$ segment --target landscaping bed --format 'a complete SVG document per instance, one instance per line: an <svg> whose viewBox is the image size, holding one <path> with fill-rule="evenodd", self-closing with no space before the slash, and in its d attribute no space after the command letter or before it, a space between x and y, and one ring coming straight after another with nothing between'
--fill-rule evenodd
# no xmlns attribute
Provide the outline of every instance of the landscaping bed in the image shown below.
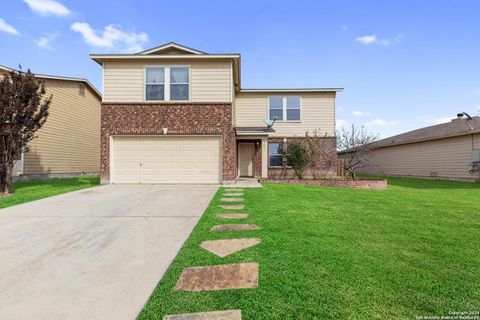
<svg viewBox="0 0 480 320"><path fill-rule="evenodd" d="M306 180L290 179L266 179L261 182L281 184L292 184L314 186L322 186L335 187L346 188L369 189L373 189L377 190L386 189L388 184L386 179L366 179L358 180L336 179L324 179L312 180L304 179Z"/></svg>

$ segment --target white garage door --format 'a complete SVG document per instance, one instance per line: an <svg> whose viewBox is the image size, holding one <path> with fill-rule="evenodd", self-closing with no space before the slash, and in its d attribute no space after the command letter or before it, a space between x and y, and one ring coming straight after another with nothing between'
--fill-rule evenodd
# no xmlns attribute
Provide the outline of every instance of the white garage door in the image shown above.
<svg viewBox="0 0 480 320"><path fill-rule="evenodd" d="M112 183L166 183L179 184L183 183L210 184L222 182L221 149L222 143L220 137L198 136L120 136L112 138L111 177Z"/></svg>

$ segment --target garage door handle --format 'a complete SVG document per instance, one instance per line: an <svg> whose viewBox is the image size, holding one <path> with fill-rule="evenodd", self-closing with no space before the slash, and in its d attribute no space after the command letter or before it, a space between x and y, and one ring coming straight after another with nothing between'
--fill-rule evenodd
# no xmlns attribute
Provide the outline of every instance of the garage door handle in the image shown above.
<svg viewBox="0 0 480 320"><path fill-rule="evenodd" d="M142 163L140 163L140 168L142 165Z"/></svg>

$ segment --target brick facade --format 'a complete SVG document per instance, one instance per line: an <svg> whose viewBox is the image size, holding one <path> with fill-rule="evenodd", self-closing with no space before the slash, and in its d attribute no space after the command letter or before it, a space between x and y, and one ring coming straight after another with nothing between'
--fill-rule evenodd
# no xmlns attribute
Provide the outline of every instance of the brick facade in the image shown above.
<svg viewBox="0 0 480 320"><path fill-rule="evenodd" d="M324 157L319 162L320 164L317 168L320 177L325 178L337 177L337 161L336 142L336 138L321 138L328 140L326 146L330 149L329 153L330 153L329 157ZM293 169L289 168L272 168L268 167L268 177L271 179L289 179L296 178ZM306 138L290 138L276 137L274 138L269 138L267 143L284 143L285 138L288 146L288 143L297 142L302 143ZM314 177L310 170L307 170L305 175L308 179Z"/></svg>
<svg viewBox="0 0 480 320"><path fill-rule="evenodd" d="M232 123L232 103L206 103L184 102L181 103L103 103L101 109L101 161L100 174L103 182L108 182L110 173L110 136L115 135L163 135L163 128L168 128L168 135L223 135L223 175L224 181L232 181L236 179L237 173L237 159L236 138Z"/></svg>

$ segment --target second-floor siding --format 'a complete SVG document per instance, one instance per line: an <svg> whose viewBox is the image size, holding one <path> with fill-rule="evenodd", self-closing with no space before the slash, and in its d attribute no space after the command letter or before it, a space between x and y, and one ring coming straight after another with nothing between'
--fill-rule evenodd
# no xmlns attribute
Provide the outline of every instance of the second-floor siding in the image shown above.
<svg viewBox="0 0 480 320"><path fill-rule="evenodd" d="M275 132L270 136L278 136L299 137L304 136L306 131L311 132L316 129L323 135L324 134L331 136L335 136L335 92L240 92L236 94L235 105L235 125L238 127L260 127L265 126L264 120L269 119L269 97L298 97L300 102L299 118L295 120L277 120L274 125Z"/></svg>
<svg viewBox="0 0 480 320"><path fill-rule="evenodd" d="M146 82L145 68L150 67L173 67L177 66L188 67L189 71L189 96L187 101L198 102L232 102L234 93L233 88L232 62L228 60L216 59L208 60L186 60L164 59L156 61L135 59L137 60L108 60L103 62L103 102L145 102Z"/></svg>

